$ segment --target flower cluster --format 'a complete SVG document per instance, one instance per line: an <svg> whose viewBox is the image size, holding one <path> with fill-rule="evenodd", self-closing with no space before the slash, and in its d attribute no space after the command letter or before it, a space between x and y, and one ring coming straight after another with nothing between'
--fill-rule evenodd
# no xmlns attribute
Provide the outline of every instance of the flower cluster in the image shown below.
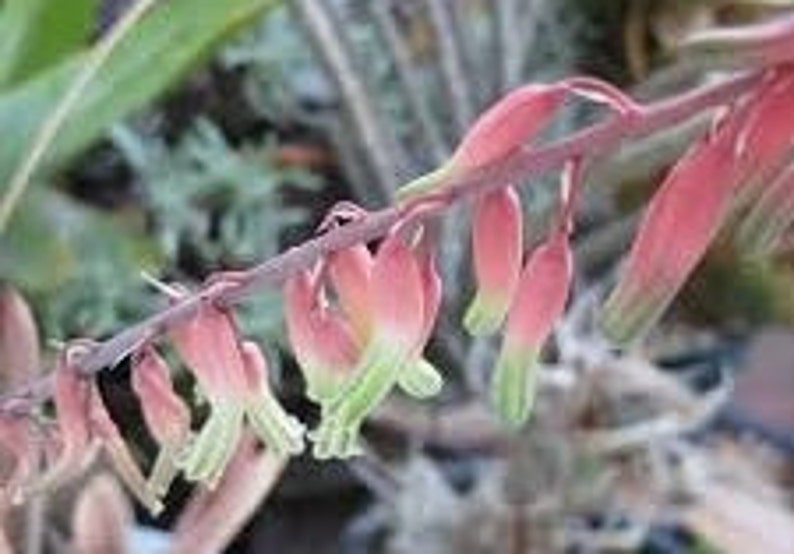
<svg viewBox="0 0 794 554"><path fill-rule="evenodd" d="M242 337L230 307L217 301L228 288L240 285L231 274L216 276L195 295L177 286L162 286L183 313L160 324L171 349L195 379L200 396L208 405L208 417L199 425L172 383L171 370L161 352L166 343L151 332L131 349L132 386L159 452L146 476L107 410L95 378L81 372L80 361L94 344L78 340L61 350L54 375L54 402L57 420L52 424L6 411L0 412L0 445L12 462L2 492L11 501L76 475L97 451L104 453L142 503L155 513L177 473L213 488L245 436L254 435L271 453L284 457L301 453L307 436L317 458L344 458L361 452L360 431L369 416L395 388L420 399L439 393L443 375L424 355L441 307L442 284L436 265L436 216L453 198L456 185L470 175L497 168L525 149L532 149L539 134L572 94L601 103L614 110L624 137L646 110L606 83L580 76L549 85L528 84L507 95L474 123L446 164L402 188L390 224L375 247L362 243L335 249L318 248L282 274L287 337L305 382L307 396L320 407L321 422L307 435L304 425L283 408L270 386L267 358L258 344ZM737 222L740 245L755 254L773 251L794 218L794 69L783 63L768 70L715 114L711 128L676 162L648 204L623 269L603 311L603 329L618 342L635 341L660 317L727 221ZM538 359L565 307L575 274L571 243L583 169L591 162L587 148L570 154L561 180L558 211L544 237L530 247L525 244L523 213L513 176L472 189L472 260L476 290L461 323L474 336L503 334L492 372L490 397L495 411L506 425L517 428L529 419L533 405ZM792 28L792 22L767 28L753 53L782 57L781 33Z"/></svg>

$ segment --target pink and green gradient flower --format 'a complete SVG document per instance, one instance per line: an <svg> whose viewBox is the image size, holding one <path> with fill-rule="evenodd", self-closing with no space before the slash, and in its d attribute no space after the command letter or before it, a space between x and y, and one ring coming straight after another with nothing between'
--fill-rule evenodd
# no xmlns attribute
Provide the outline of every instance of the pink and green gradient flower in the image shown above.
<svg viewBox="0 0 794 554"><path fill-rule="evenodd" d="M377 252L372 266L371 281L373 331L350 380L336 398L327 405L322 422L311 436L315 442L314 453L318 458L347 457L359 452L358 435L362 422L386 396L398 381L401 369L412 359L425 334L425 309L424 286L420 264L411 248L400 234L394 233L384 239Z"/></svg>
<svg viewBox="0 0 794 554"><path fill-rule="evenodd" d="M515 292L521 268L523 245L522 211L519 196L512 187L504 187L497 190L487 193L476 201L472 231L472 252L477 288L475 296L464 317L464 326L472 335L486 335L495 332L503 322Z"/></svg>
<svg viewBox="0 0 794 554"><path fill-rule="evenodd" d="M128 447L118 428L107 411L96 383L92 381L90 396L90 423L92 436L97 439L102 449L106 452L113 467L122 481L134 495L149 511L153 515L159 514L163 508L159 495L150 485L142 473L138 464Z"/></svg>
<svg viewBox="0 0 794 554"><path fill-rule="evenodd" d="M335 397L349 377L358 360L360 349L348 324L328 306L321 289L316 272L302 271L291 277L286 283L284 289L285 316L288 335L293 353L306 381L308 398L322 404ZM367 287L361 292L366 295Z"/></svg>
<svg viewBox="0 0 794 554"><path fill-rule="evenodd" d="M643 216L635 239L617 285L606 302L603 313L603 328L610 337L621 343L631 342L643 334L660 316L700 261L720 228L732 204L736 188L738 155L737 134L741 122L728 115L709 135L691 148L677 163L653 197Z"/></svg>
<svg viewBox="0 0 794 554"><path fill-rule="evenodd" d="M605 104L625 115L637 113L642 109L618 89L603 81L593 78L580 76L549 84L528 84L511 91L479 116L463 137L449 160L437 169L413 181L400 189L396 195L401 199L407 199L430 191L449 182L452 178L484 169L506 159L534 140L558 112L569 95L573 94L595 102Z"/></svg>
<svg viewBox="0 0 794 554"><path fill-rule="evenodd" d="M420 338L416 344L411 359L400 372L398 379L398 385L405 392L413 397L422 399L431 397L439 393L443 385L443 379L438 369L423 356L423 351L430 338L441 305L443 293L441 279L437 269L432 241L428 236L427 229L423 229L420 243L416 248L423 290L423 326Z"/></svg>
<svg viewBox="0 0 794 554"><path fill-rule="evenodd" d="M178 472L176 461L180 453L186 446L191 436L190 429L190 412L181 397L175 392L170 375L170 369L165 361L151 345L147 345L133 356L132 373L132 387L139 400L147 427L160 448L149 478L150 487L159 495L164 495Z"/></svg>
<svg viewBox="0 0 794 554"><path fill-rule="evenodd" d="M563 314L571 286L573 267L571 251L566 229L557 229L548 240L533 251L521 274L515 297L511 306L501 347L491 385L491 401L501 419L510 426L517 427L524 423L530 415L535 396L537 359L556 322Z"/></svg>
<svg viewBox="0 0 794 554"><path fill-rule="evenodd" d="M240 438L245 416L258 424L263 420L262 411L273 410L274 404L269 398L261 394L258 399L249 392L250 380L231 313L209 302L205 302L198 309L197 313L188 320L172 326L169 330L171 339L178 352L195 376L210 405L210 415L181 464L188 480L203 481L211 488L217 483ZM263 441L268 440L267 447L276 454L298 454L303 448L303 426L295 419L279 409L272 412L266 421L280 428L268 430L267 436L259 436Z"/></svg>

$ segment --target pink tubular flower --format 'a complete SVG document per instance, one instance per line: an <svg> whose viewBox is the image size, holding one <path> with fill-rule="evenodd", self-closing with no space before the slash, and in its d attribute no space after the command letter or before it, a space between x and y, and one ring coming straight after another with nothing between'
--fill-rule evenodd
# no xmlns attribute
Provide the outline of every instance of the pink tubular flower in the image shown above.
<svg viewBox="0 0 794 554"><path fill-rule="evenodd" d="M316 277L309 271L303 271L293 276L286 282L284 290L285 316L288 335L295 357L307 383L307 394L310 399L322 403L334 397L349 377L359 355L359 349L348 324L324 304ZM365 295L368 287L364 288Z"/></svg>
<svg viewBox="0 0 794 554"><path fill-rule="evenodd" d="M618 89L607 83L597 79L581 76L550 84L528 84L509 92L494 105L479 116L462 139L449 161L437 169L415 180L399 190L397 196L401 199L412 197L429 191L449 181L451 177L476 171L492 165L505 159L533 140L553 118L569 94L574 94L595 102L606 104L625 115L640 111L640 107Z"/></svg>
<svg viewBox="0 0 794 554"><path fill-rule="evenodd" d="M227 462L237 446L246 414L251 420L260 419L259 410L272 408L271 401L263 396L258 398L261 404L255 404L253 396L249 394L249 372L242 354L232 316L228 311L206 301L199 308L195 316L169 328L171 339L180 355L190 368L210 403L210 416L198 435L182 464L187 479L204 481L212 488L217 483ZM271 414L273 423L284 427L278 432L270 433L264 440L280 437L285 442L268 442L267 447L277 454L296 454L302 450L303 427L298 421L280 412Z"/></svg>
<svg viewBox="0 0 794 554"><path fill-rule="evenodd" d="M289 452L275 448L271 445L281 445L302 444L303 426L293 417L286 412L273 393L268 382L268 366L264 355L258 345L251 341L244 341L241 346L241 352L245 366L246 376L245 387L237 394L244 404L248 421L255 434L263 441L274 454L298 453L294 450Z"/></svg>
<svg viewBox="0 0 794 554"><path fill-rule="evenodd" d="M630 342L643 334L655 322L695 268L722 224L734 198L737 172L737 127L742 123L729 115L702 140L690 149L671 171L660 188L654 195L645 213L618 283L605 305L603 316L603 328L615 340L622 343Z"/></svg>
<svg viewBox="0 0 794 554"><path fill-rule="evenodd" d="M98 388L94 381L91 385L90 412L90 422L92 435L98 439L102 448L107 454L117 474L139 501L154 515L162 512L163 506L158 497L159 495L150 487L117 427L110 416L105 407Z"/></svg>
<svg viewBox="0 0 794 554"><path fill-rule="evenodd" d="M454 152L449 163L458 172L469 172L486 166L509 155L536 136L551 119L565 100L568 89L558 84L528 84L508 93L493 106L484 112L469 129Z"/></svg>
<svg viewBox="0 0 794 554"><path fill-rule="evenodd" d="M412 357L400 371L398 379L398 384L402 390L408 394L417 398L428 398L437 394L443 386L443 379L437 368L423 357L423 351L430 338L442 300L442 282L437 269L433 249L426 235L428 229L423 229L422 241L417 249L417 254L423 290L423 327L421 336L415 347Z"/></svg>
<svg viewBox="0 0 794 554"><path fill-rule="evenodd" d="M464 317L464 325L472 335L485 335L495 332L504 320L517 285L521 266L523 236L521 204L518 195L512 187L505 187L488 193L476 201L472 232L472 252L477 288L476 294Z"/></svg>
<svg viewBox="0 0 794 554"><path fill-rule="evenodd" d="M149 485L159 496L166 493L178 470L176 463L177 456L186 445L190 435L190 413L184 402L173 389L169 368L165 361L152 346L146 346L133 357L132 378L132 386L140 402L144 418L152 436L157 442L160 448L149 479Z"/></svg>
<svg viewBox="0 0 794 554"><path fill-rule="evenodd" d="M394 233L384 239L377 252L372 268L371 278L373 333L347 385L329 405L320 425L313 434L315 445L314 452L318 458L347 457L358 452L357 438L360 426L365 418L396 384L401 370L413 357L425 334L425 301L421 267L413 252L401 235Z"/></svg>
<svg viewBox="0 0 794 554"><path fill-rule="evenodd" d="M525 422L531 412L535 391L535 367L537 358L555 323L563 314L571 285L573 269L571 250L566 230L560 228L548 240L533 251L521 274L515 297L509 312L505 334L497 361L491 389L492 402L501 418L506 424L517 427Z"/></svg>

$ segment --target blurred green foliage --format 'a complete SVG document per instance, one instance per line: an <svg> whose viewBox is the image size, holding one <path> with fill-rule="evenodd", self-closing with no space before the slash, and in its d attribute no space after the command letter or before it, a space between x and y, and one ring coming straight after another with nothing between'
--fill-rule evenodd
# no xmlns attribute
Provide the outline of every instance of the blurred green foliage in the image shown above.
<svg viewBox="0 0 794 554"><path fill-rule="evenodd" d="M140 205L112 211L85 205L63 190L70 177L57 171L129 113L144 107L217 51L217 47L239 29L256 23L265 12L280 3L274 0L170 0L158 3L118 45L87 88L47 152L41 169L0 240L0 280L12 281L32 297L46 335L57 339L79 334L101 336L152 311L157 297L143 286L138 271L174 267L179 242L187 243L203 260L251 262L277 250L278 226L299 217L296 212L281 209L276 218L276 185L288 176L271 174L267 147L245 146L240 152L230 147L217 129L203 121L172 149L157 137L139 137L127 128L125 140L117 140L147 191ZM0 195L39 131L81 69L99 26L98 0L9 0L0 3L0 128L7 130L0 146ZM117 183L99 182L102 187L117 187ZM100 150L92 152L89 158L106 155Z"/></svg>

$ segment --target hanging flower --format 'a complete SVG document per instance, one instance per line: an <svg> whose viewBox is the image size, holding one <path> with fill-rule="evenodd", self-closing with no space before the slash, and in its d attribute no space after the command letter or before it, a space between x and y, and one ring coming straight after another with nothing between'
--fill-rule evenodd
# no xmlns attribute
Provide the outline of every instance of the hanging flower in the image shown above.
<svg viewBox="0 0 794 554"><path fill-rule="evenodd" d="M315 442L314 453L319 458L352 456L358 452L357 440L360 427L366 417L385 397L396 383L402 369L412 358L425 333L424 285L420 265L404 238L397 233L392 233L380 245L372 266L371 279L373 332L347 386L329 405L320 425L311 436Z"/></svg>
<svg viewBox="0 0 794 554"><path fill-rule="evenodd" d="M130 451L118 428L107 411L96 383L94 380L91 384L90 399L90 423L91 435L97 439L101 448L106 452L111 463L117 474L128 488L143 505L154 515L158 514L164 509L157 492L153 490L142 473L137 462Z"/></svg>
<svg viewBox="0 0 794 554"><path fill-rule="evenodd" d="M488 193L477 200L472 227L472 252L477 288L476 294L464 317L464 326L472 335L486 335L495 332L503 322L513 297L520 273L523 237L521 204L518 195L512 187L504 187Z"/></svg>
<svg viewBox="0 0 794 554"><path fill-rule="evenodd" d="M728 115L705 138L695 145L679 160L649 203L617 285L607 301L603 315L603 326L609 336L619 342L630 342L643 334L655 322L695 268L719 229L733 201L736 186L738 157L737 138L741 120Z"/></svg>
<svg viewBox="0 0 794 554"><path fill-rule="evenodd" d="M521 274L515 297L509 311L505 332L492 381L491 392L492 403L502 420L510 426L517 427L524 423L530 415L535 395L536 365L538 357L555 324L563 313L570 290L573 270L572 257L567 231L562 225L548 240L533 251Z"/></svg>
<svg viewBox="0 0 794 554"><path fill-rule="evenodd" d="M229 312L208 301L200 305L195 315L186 321L172 326L169 330L171 339L178 352L195 376L201 389L210 403L210 415L181 464L188 479L205 482L210 488L214 487L239 440L245 415L258 421L261 417L260 408L266 410L273 406L268 398L260 398L262 405L255 405L248 393L248 372L241 352L233 319ZM266 446L277 454L298 454L303 448L302 437L303 427L297 420L280 411L271 415L269 422L282 428L261 439L280 437L283 442L270 442Z"/></svg>
<svg viewBox="0 0 794 554"><path fill-rule="evenodd" d="M176 461L179 454L186 446L190 437L190 413L184 402L173 389L169 366L151 345L147 345L133 356L132 371L132 386L140 402L144 419L151 434L160 448L149 479L149 486L160 496L165 494L178 471Z"/></svg>
<svg viewBox="0 0 794 554"><path fill-rule="evenodd" d="M307 383L307 397L322 404L336 395L350 376L359 355L359 350L350 328L344 320L330 309L322 296L316 273L308 271L302 271L289 278L284 287L285 307L285 316L288 335L293 352Z"/></svg>
<svg viewBox="0 0 794 554"><path fill-rule="evenodd" d="M453 177L481 170L506 159L534 140L553 118L571 93L589 100L608 105L624 115L631 115L640 111L640 107L618 89L599 79L581 76L549 84L528 84L511 91L478 117L463 137L450 159L440 167L401 188L396 196L401 199L410 198L429 191L450 181Z"/></svg>

